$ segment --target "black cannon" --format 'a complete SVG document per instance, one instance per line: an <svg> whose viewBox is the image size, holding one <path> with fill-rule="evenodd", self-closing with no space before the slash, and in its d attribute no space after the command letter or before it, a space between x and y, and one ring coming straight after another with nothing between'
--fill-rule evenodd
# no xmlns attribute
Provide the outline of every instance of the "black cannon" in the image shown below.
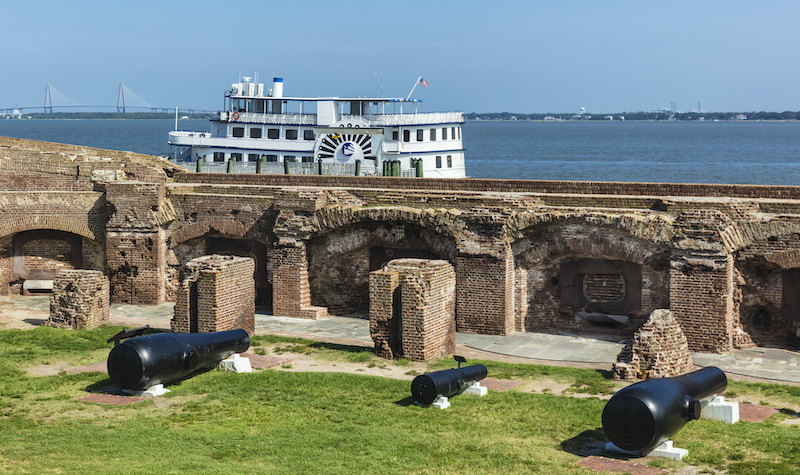
<svg viewBox="0 0 800 475"><path fill-rule="evenodd" d="M687 422L700 418L702 408L727 389L727 379L723 371L715 367L709 367L680 376L645 380L622 389L611 398L603 410L602 422L605 433L609 440L619 448L630 451L649 451L659 446L683 428Z"/></svg>
<svg viewBox="0 0 800 475"><path fill-rule="evenodd" d="M155 385L167 383L177 380L204 366L217 363L235 353L242 353L249 348L250 338L246 330L238 329L223 332L180 334L176 333L160 333L134 337L117 344L111 351L107 360L108 374L113 383L122 389L135 390L143 390Z"/></svg>
<svg viewBox="0 0 800 475"><path fill-rule="evenodd" d="M456 361L460 364L457 369L442 370L417 376L412 382L411 389L412 395L417 403L424 406L429 406L440 396L449 397L464 389L472 383L482 380L487 376L487 368L483 365L474 365L461 368L461 363L466 361L463 357L455 356Z"/></svg>

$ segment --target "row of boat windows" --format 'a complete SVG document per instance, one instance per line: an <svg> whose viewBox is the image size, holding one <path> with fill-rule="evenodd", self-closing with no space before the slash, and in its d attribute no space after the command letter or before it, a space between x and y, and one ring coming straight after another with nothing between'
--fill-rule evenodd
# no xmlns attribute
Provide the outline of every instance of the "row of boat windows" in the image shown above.
<svg viewBox="0 0 800 475"><path fill-rule="evenodd" d="M298 140L298 129L285 129L284 138L288 140ZM249 138L262 138L263 130L261 127L251 127L249 130ZM274 128L267 128L267 138L272 139L280 139L280 129ZM232 136L236 138L241 138L245 137L245 127L232 127ZM302 131L303 133L303 140L315 140L316 137L313 129L307 129Z"/></svg>
<svg viewBox="0 0 800 475"><path fill-rule="evenodd" d="M437 136L444 140L448 140L448 136L451 140L461 139L461 127L444 127L440 129L436 128L428 129L428 141L437 141ZM283 138L289 140L298 140L298 129L285 129ZM250 127L249 132L249 138L263 138L263 129L260 127ZM235 138L245 138L245 127L232 127L232 136ZM280 129L274 128L267 128L267 138L272 139L280 139ZM315 140L316 136L312 128L303 130L303 140ZM416 129L416 141L423 142L426 129ZM411 130L407 129L403 131L403 142L411 142ZM392 130L392 139L398 142L400 134L400 130Z"/></svg>
<svg viewBox="0 0 800 475"><path fill-rule="evenodd" d="M428 141L437 141L437 135L441 136L441 140L448 140L448 135L452 140L461 139L461 127L449 127L449 133L447 127L440 128L442 129L434 128L428 129ZM424 141L425 129L416 129L416 141L420 142ZM403 131L403 142L411 142L411 130L407 129ZM392 133L392 138L395 142L399 140L399 130L394 130ZM441 130L441 135L437 134L439 130Z"/></svg>
<svg viewBox="0 0 800 475"><path fill-rule="evenodd" d="M230 161L243 162L243 161L252 162L262 161L269 162L279 162L279 156L274 154L263 154L261 155L253 153L249 154L239 153L230 153L229 158ZM226 153L222 152L214 152L213 157L213 162L225 162ZM293 155L283 155L283 161L288 162L298 162L298 157ZM314 156L301 156L299 161L303 163L314 163ZM436 168L443 168L443 156L435 156L435 162ZM452 168L452 155L446 155L446 164L447 168Z"/></svg>
<svg viewBox="0 0 800 475"><path fill-rule="evenodd" d="M279 156L274 154L263 154L261 155L253 153L248 154L240 153L230 153L229 158L230 161L243 162L243 161L252 162L262 161L269 162L279 162ZM214 152L213 157L213 162L224 162L226 153L222 152ZM314 156L299 156L299 161L303 163L314 163ZM298 157L293 155L283 155L283 161L288 162L298 162Z"/></svg>

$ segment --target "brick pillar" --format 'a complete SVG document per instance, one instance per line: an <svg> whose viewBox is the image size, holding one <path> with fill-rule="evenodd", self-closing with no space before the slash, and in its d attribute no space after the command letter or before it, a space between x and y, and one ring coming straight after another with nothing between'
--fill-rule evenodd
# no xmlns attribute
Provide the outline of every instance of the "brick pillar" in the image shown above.
<svg viewBox="0 0 800 475"><path fill-rule="evenodd" d="M200 333L243 329L252 335L255 329L255 282L253 276L255 265L255 259L233 256L210 255L190 260L186 266L186 277L179 287L171 328L180 333Z"/></svg>
<svg viewBox="0 0 800 475"><path fill-rule="evenodd" d="M165 301L166 251L165 235L161 227L170 217L171 207L166 206L164 185L131 181L115 181L106 184L106 198L109 209L109 219L106 225L106 258L108 266L112 302L119 303L157 305Z"/></svg>
<svg viewBox="0 0 800 475"><path fill-rule="evenodd" d="M726 353L732 349L732 337L735 325L734 298L734 262L732 254L713 260L706 258L695 264L690 260L673 258L670 271L670 309L679 322L688 342L691 351Z"/></svg>
<svg viewBox="0 0 800 475"><path fill-rule="evenodd" d="M273 314L277 316L284 316L311 319L318 319L327 317L327 308L311 306L310 288L308 280L308 265L305 244L298 247L292 246L277 247L273 252Z"/></svg>
<svg viewBox="0 0 800 475"><path fill-rule="evenodd" d="M452 266L447 261L406 258L391 261L385 268L370 273L370 332L378 355L386 358L401 357L425 361L453 354L455 350L455 273Z"/></svg>
<svg viewBox="0 0 800 475"><path fill-rule="evenodd" d="M375 350L378 357L393 359L396 354L402 354L402 349L398 329L400 322L399 294L400 276L397 270L391 270L387 268L371 272L369 278L369 293L370 297L369 310L370 332L371 337L375 343Z"/></svg>
<svg viewBox="0 0 800 475"><path fill-rule="evenodd" d="M456 274L458 283L456 289L456 327L458 332L498 335L505 335L515 331L514 292L515 288L513 255L510 249L506 249L500 257L489 255L459 255L456 260Z"/></svg>
<svg viewBox="0 0 800 475"><path fill-rule="evenodd" d="M690 210L681 213L674 222L678 235L670 262L670 309L680 325L688 342L691 351L726 353L732 349L734 331L737 327L738 315L736 302L735 269L733 253L742 241L735 224L730 217L715 210Z"/></svg>

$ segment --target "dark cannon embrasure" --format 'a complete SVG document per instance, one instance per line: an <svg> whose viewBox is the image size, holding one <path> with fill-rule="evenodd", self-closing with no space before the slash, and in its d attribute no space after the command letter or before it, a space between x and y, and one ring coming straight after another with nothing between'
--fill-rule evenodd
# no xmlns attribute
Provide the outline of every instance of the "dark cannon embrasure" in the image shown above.
<svg viewBox="0 0 800 475"><path fill-rule="evenodd" d="M424 406L429 406L439 397L449 397L468 387L473 383L483 380L487 375L487 368L483 365L476 365L461 367L461 363L467 361L462 357L456 356L455 359L459 362L458 368L438 371L417 376L412 382L411 389L412 395L417 403Z"/></svg>
<svg viewBox="0 0 800 475"><path fill-rule="evenodd" d="M620 449L636 452L646 452L656 448L682 429L687 422L700 418L702 408L727 389L727 379L723 371L715 367L709 367L680 376L649 379L629 386L616 393L605 406L602 416L603 428L608 439Z"/></svg>
<svg viewBox="0 0 800 475"><path fill-rule="evenodd" d="M218 363L235 353L242 353L249 348L250 338L246 330L239 329L222 332L182 334L178 333L161 333L138 336L119 342L120 338L114 337L108 340L118 342L109 354L107 361L108 374L113 383L123 389L141 391L158 384L163 384L178 380L204 366ZM121 336L126 339L130 332Z"/></svg>

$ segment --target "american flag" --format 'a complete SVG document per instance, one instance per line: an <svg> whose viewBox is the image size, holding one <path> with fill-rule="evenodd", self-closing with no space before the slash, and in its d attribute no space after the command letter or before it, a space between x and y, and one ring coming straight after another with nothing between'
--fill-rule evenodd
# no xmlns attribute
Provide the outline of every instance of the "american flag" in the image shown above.
<svg viewBox="0 0 800 475"><path fill-rule="evenodd" d="M428 86L428 82L422 78L420 78L419 81L419 85L423 86L421 87L426 87Z"/></svg>

